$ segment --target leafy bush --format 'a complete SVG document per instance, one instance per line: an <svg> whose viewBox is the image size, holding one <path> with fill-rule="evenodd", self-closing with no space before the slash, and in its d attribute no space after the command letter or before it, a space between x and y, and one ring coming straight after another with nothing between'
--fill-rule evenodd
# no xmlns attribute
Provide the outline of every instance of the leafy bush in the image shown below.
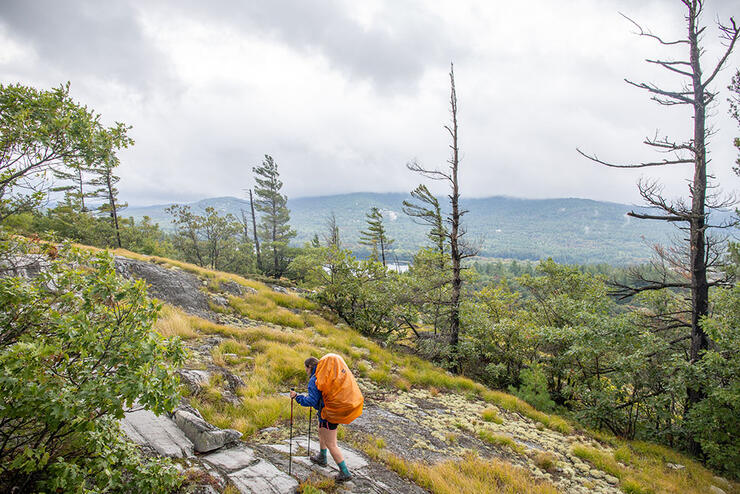
<svg viewBox="0 0 740 494"><path fill-rule="evenodd" d="M144 282L126 281L116 275L113 259L105 253L90 254L65 246L60 249L21 241L0 240L0 277L0 329L0 394L4 397L0 412L0 490L68 492L166 492L177 486L180 477L169 462L156 459L143 459L134 447L124 442L116 420L124 415L124 408L137 404L158 413L172 409L178 400L177 382L172 369L183 360L184 352L178 339L166 340L151 329L160 307L146 298ZM29 279L17 275L24 271L37 274Z"/></svg>
<svg viewBox="0 0 740 494"><path fill-rule="evenodd" d="M740 379L740 356L737 350L740 346L740 287L736 286L730 289L721 289L714 293L714 315L704 320L702 324L714 343L711 349L706 352L699 364L699 378L709 391L707 397L691 409L687 418L687 428L698 440L710 466L727 473L736 478L740 478Z"/></svg>
<svg viewBox="0 0 740 494"><path fill-rule="evenodd" d="M333 310L348 324L364 334L391 340L405 334L417 316L416 312L405 303L407 299L407 289L398 273L389 272L382 264L372 261L359 261L348 251L335 248L325 249L317 264L316 275L321 277L323 286L314 297L318 303Z"/></svg>
<svg viewBox="0 0 740 494"><path fill-rule="evenodd" d="M539 410L547 412L552 412L555 407L555 403L550 397L547 386L547 377L539 366L533 366L527 369L523 369L520 373L522 383L518 390L510 386L509 391Z"/></svg>

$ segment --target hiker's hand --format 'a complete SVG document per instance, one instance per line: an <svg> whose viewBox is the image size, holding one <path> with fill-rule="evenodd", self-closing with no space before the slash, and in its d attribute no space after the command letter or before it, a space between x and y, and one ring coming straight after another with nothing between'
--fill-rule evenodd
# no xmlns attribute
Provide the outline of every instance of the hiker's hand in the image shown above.
<svg viewBox="0 0 740 494"><path fill-rule="evenodd" d="M298 394L294 391L292 390L291 389L290 394L291 399L294 399L297 395Z"/></svg>

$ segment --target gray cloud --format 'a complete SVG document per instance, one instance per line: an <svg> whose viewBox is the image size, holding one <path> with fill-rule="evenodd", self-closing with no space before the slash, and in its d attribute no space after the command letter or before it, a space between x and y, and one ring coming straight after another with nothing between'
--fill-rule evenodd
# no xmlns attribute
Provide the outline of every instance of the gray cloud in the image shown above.
<svg viewBox="0 0 740 494"><path fill-rule="evenodd" d="M235 26L240 30L260 33L305 53L318 53L328 58L332 66L357 78L370 80L382 90L407 91L414 90L426 67L439 63L446 64L453 59L460 61L465 57L465 51L460 43L447 28L445 21L434 14L434 9L423 9L409 2L399 8L384 9L380 18L370 26L363 25L348 12L349 3L336 0L325 0L308 2L285 0L259 1L217 0L208 2L197 1L172 3L178 9L185 8L196 14L220 23Z"/></svg>
<svg viewBox="0 0 740 494"><path fill-rule="evenodd" d="M251 182L251 168L268 152L277 160L290 197L359 191L409 191L422 180L403 166L416 157L427 166L443 165L449 151L443 125L448 121L448 62L455 59L460 110L463 194L468 197L504 194L525 197L583 197L639 203L634 184L642 173L601 168L576 155L576 145L617 162L649 158L642 139L656 131L685 138L692 125L685 108L665 109L651 103L646 94L626 85L621 78L674 83L641 60L662 53L656 43L630 35L632 27L616 13L621 9L662 34L680 36L685 30L679 5L665 0L582 0L574 2L535 0L530 4L475 1L441 2L381 0L377 2L192 0L152 2L36 1L13 0L0 3L0 70L8 81L48 87L70 79L74 97L102 113L104 120L120 120L132 125L136 146L121 153L121 193L132 205L240 194ZM712 119L720 131L712 140L712 166L724 188L734 188L732 138L739 132L721 105ZM646 171L663 180L671 194L686 194L687 168ZM717 10L726 19L734 5L726 0L707 2L706 22L710 25ZM717 55L716 30L711 26L705 33L707 66ZM726 70L716 87L723 90L732 71ZM737 55L728 66L737 66Z"/></svg>
<svg viewBox="0 0 740 494"><path fill-rule="evenodd" d="M150 42L144 34L136 17L136 12L126 2L106 2L94 0L63 1L49 0L8 0L0 3L0 21L9 32L34 48L45 66L56 68L69 79L78 78L83 75L96 77L103 80L111 80L141 89L162 82L168 72L167 61Z"/></svg>

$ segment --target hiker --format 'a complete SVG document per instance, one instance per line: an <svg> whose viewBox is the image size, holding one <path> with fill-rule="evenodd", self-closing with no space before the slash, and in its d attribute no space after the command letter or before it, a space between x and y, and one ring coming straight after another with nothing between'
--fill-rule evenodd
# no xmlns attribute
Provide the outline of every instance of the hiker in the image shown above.
<svg viewBox="0 0 740 494"><path fill-rule="evenodd" d="M327 466L327 448L340 470L339 474L334 478L338 482L344 482L350 480L352 476L345 463L343 455L337 444L337 429L338 423L348 424L362 413L363 398L351 372L342 358L334 354L328 354L320 360L313 357L307 358L304 363L306 372L309 377L307 395L298 395L295 391L291 391L290 396L295 399L298 404L305 407L313 407L318 412L320 452L310 458L312 462L322 466ZM317 384L317 367L320 367L320 378ZM319 388L325 389L323 394ZM330 397L326 402L324 397ZM342 410L337 412L337 406ZM334 418L335 422L327 420Z"/></svg>

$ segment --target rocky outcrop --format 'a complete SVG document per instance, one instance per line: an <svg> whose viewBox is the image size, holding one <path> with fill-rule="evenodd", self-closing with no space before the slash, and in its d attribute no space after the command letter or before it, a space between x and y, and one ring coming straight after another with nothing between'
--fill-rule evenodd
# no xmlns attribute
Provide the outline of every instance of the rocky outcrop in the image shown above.
<svg viewBox="0 0 740 494"><path fill-rule="evenodd" d="M150 296L179 307L189 313L208 319L213 319L213 315L209 309L208 298L202 289L202 282L194 275L176 268L168 268L151 262L143 261L116 256L115 261L116 271L124 277L142 279L147 283Z"/></svg>
<svg viewBox="0 0 740 494"><path fill-rule="evenodd" d="M253 288L245 287L236 282L232 281L221 281L219 284L221 291L237 297L242 295L246 292L257 293Z"/></svg>
<svg viewBox="0 0 740 494"><path fill-rule="evenodd" d="M150 411L142 409L126 413L124 417L120 422L121 428L132 441L157 453L162 456L184 458L194 456L194 447L193 443L171 418L165 415L157 415Z"/></svg>
<svg viewBox="0 0 740 494"><path fill-rule="evenodd" d="M180 409L175 412L174 417L174 421L194 446L195 451L200 452L209 452L220 448L241 438L242 434L238 431L231 429L227 429L223 430L216 427L207 422L200 417L188 411Z"/></svg>
<svg viewBox="0 0 740 494"><path fill-rule="evenodd" d="M201 471L221 488L230 483L242 494L294 494L298 485L297 479L304 479L316 474L326 477L332 477L339 470L331 459L326 467L320 467L311 463L308 456L308 444L305 437L293 439L292 449L287 439L279 443L250 445L237 441L240 434L236 431L218 429L204 421L194 409L182 408L175 411L174 420L165 415L159 416L143 409L127 413L120 426L132 440L155 453L164 456L182 458L181 464L189 470ZM372 462L345 444L340 444L346 463L355 476L342 492L360 494L389 494L401 492L413 494L424 494L424 490L376 463ZM205 485L197 488L195 492L216 492L213 488ZM315 436L312 441L312 453L317 452L318 442Z"/></svg>
<svg viewBox="0 0 740 494"><path fill-rule="evenodd" d="M294 478L278 469L274 464L256 456L254 450L243 446L208 455L202 460L215 468L219 473L229 479L241 493L257 493L274 494L293 493L299 484Z"/></svg>
<svg viewBox="0 0 740 494"><path fill-rule="evenodd" d="M211 375L208 371L191 369L181 369L177 371L180 378L180 382L185 385L192 394L196 394L203 386L209 382Z"/></svg>
<svg viewBox="0 0 740 494"><path fill-rule="evenodd" d="M44 271L48 269L49 265L49 259L46 255L36 254L27 254L25 255L12 256L0 258L0 277L18 277L28 279L34 278Z"/></svg>
<svg viewBox="0 0 740 494"><path fill-rule="evenodd" d="M378 463L369 460L362 454L345 443L339 442L347 466L353 475L352 481L343 485L339 492L357 494L393 494L397 493L412 494L423 494L427 491L399 476ZM289 439L276 443L255 446L255 452L263 458L276 466L284 472L290 469L294 477L304 479L313 476L332 478L339 470L334 461L329 457L327 466L323 467L312 463L309 458L308 442L304 436L300 438L294 437L292 447L292 465L289 466L291 449ZM319 450L315 435L311 442L310 454L314 454Z"/></svg>

